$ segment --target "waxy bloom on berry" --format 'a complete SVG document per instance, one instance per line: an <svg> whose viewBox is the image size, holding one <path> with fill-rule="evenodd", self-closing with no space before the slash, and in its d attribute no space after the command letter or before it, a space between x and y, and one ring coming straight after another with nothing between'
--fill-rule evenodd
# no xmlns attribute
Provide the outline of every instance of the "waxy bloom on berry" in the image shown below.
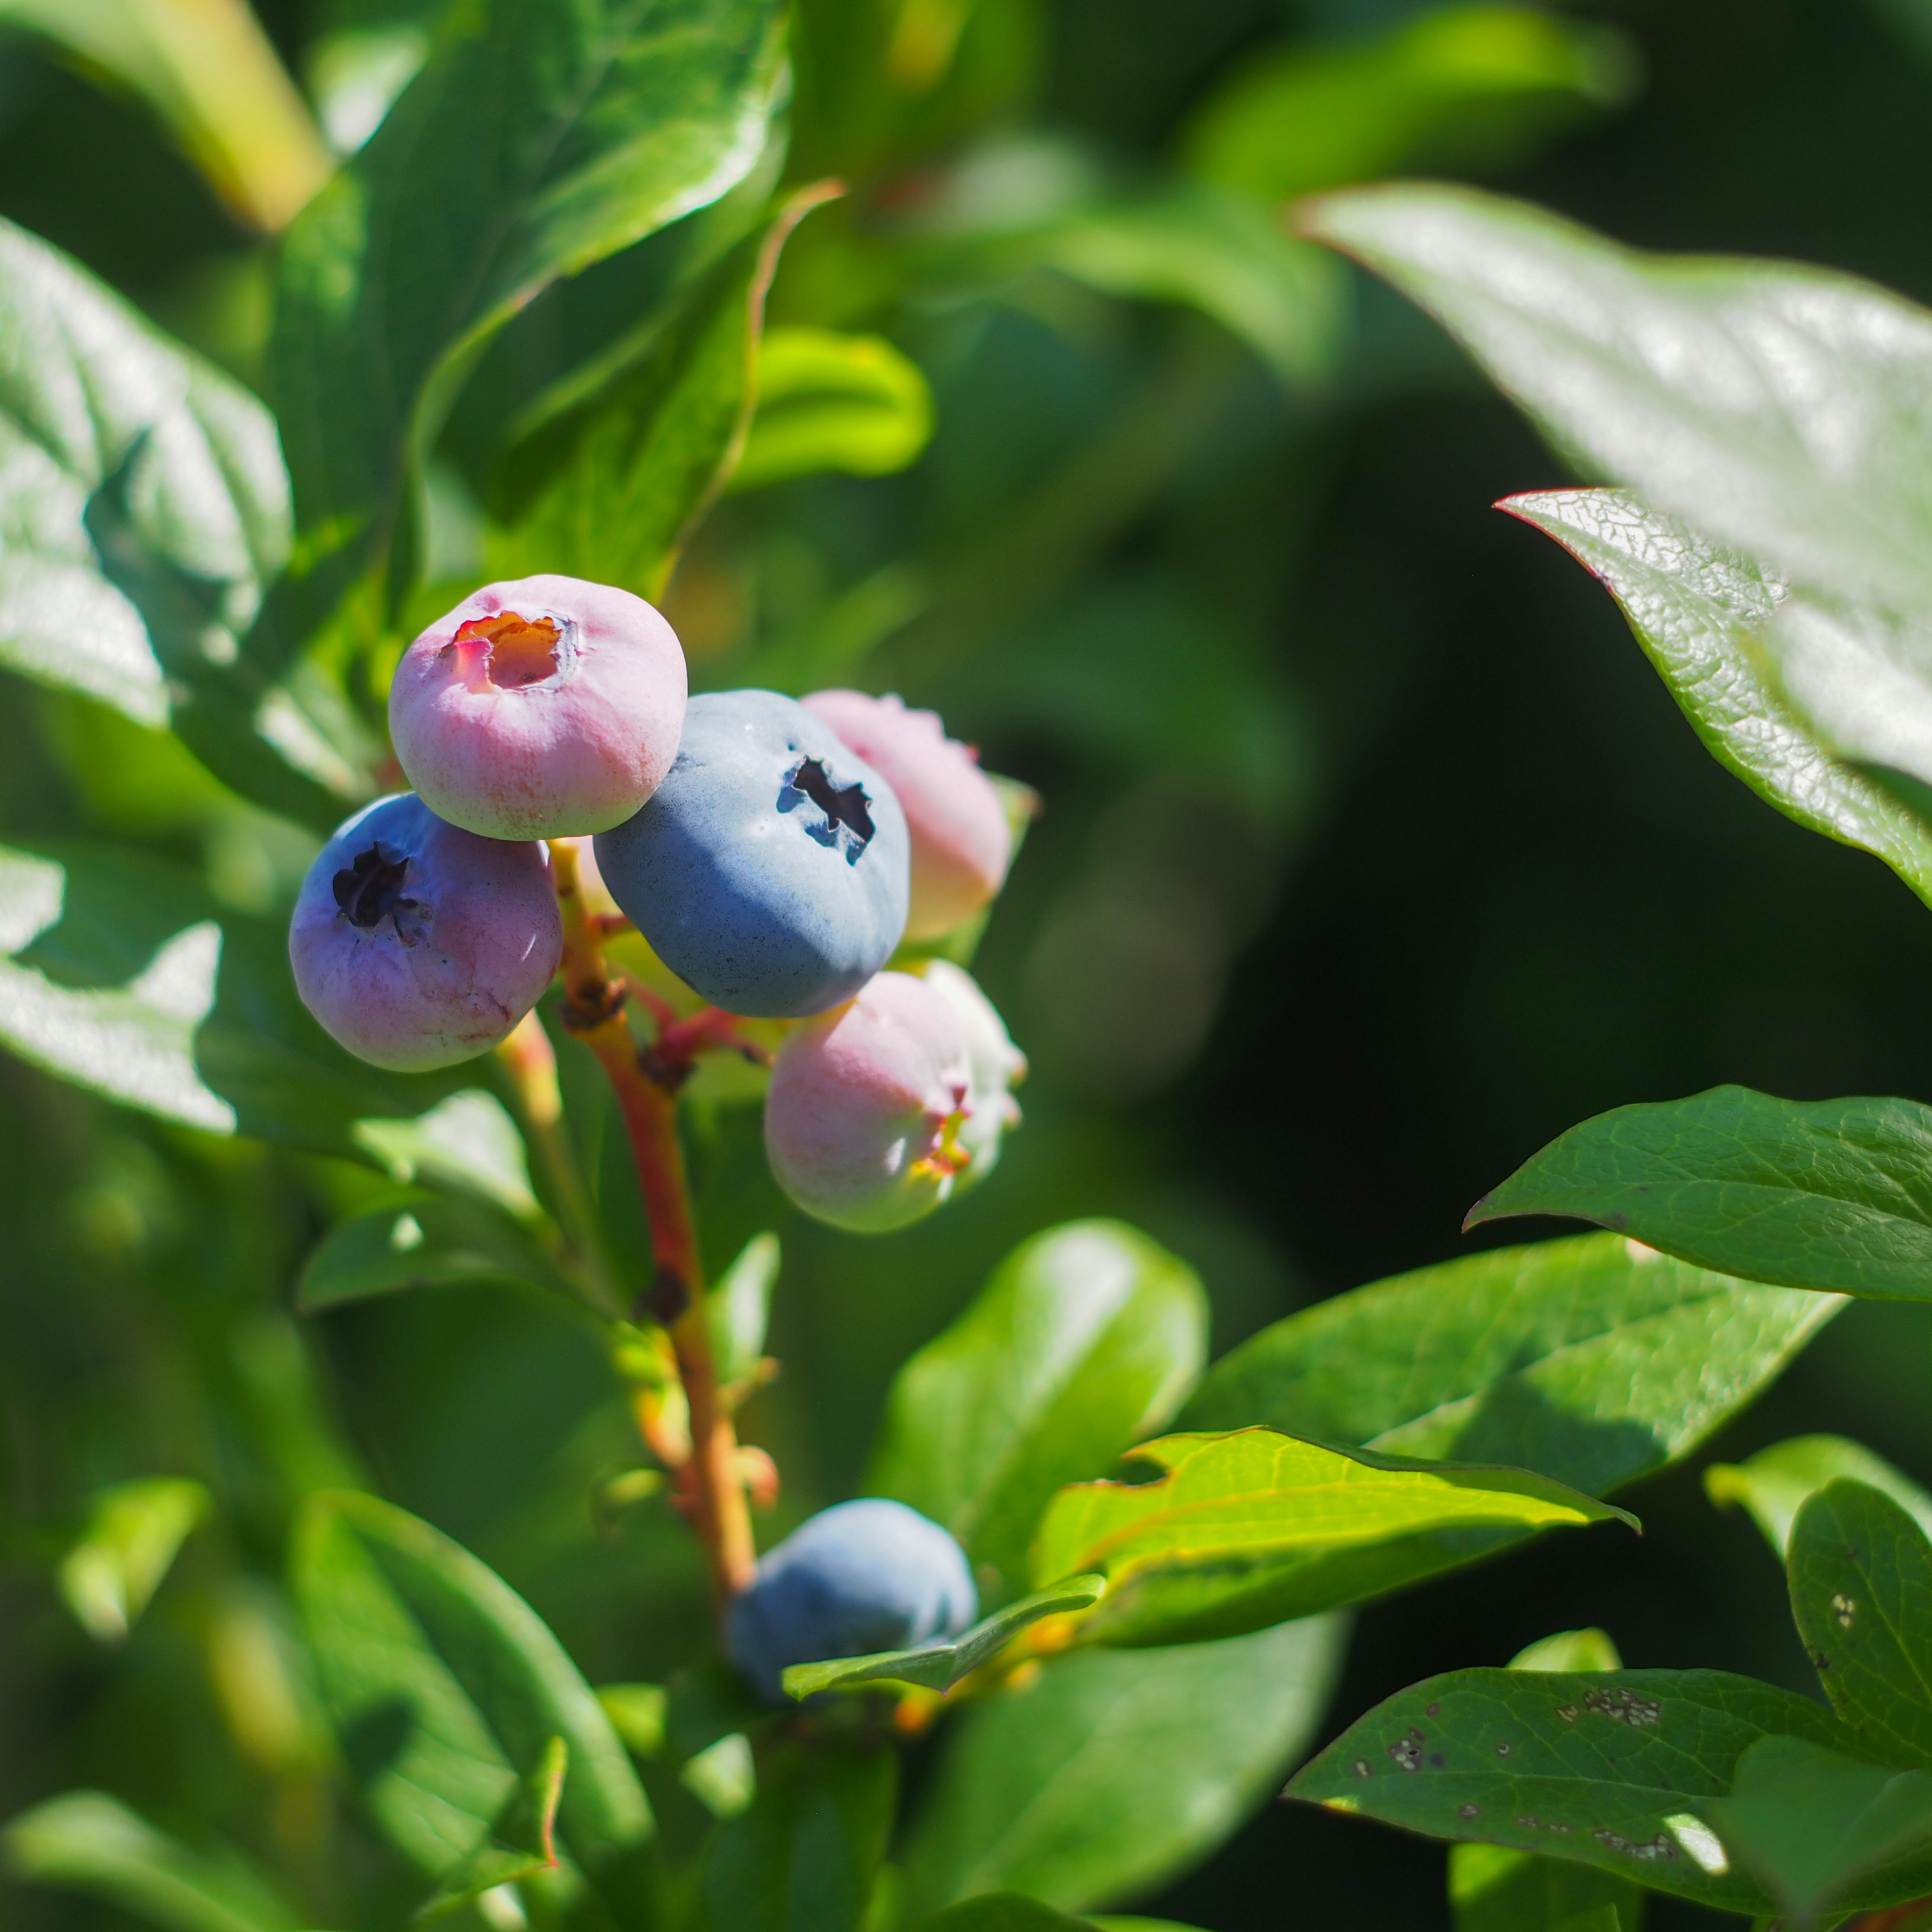
<svg viewBox="0 0 1932 1932"><path fill-rule="evenodd" d="M684 654L670 626L654 607L623 590L548 574L484 586L424 632L404 654L391 689L388 718L398 757L411 783L433 810L458 826L494 838L523 839L596 833L633 817L667 774L677 752L688 694Z"/></svg>

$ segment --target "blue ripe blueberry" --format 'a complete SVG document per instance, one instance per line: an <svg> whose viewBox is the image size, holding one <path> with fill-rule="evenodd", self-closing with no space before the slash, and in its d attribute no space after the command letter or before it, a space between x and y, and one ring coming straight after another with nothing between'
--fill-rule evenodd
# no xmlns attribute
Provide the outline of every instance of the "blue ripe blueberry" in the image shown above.
<svg viewBox="0 0 1932 1932"><path fill-rule="evenodd" d="M977 1594L964 1552L946 1530L902 1503L867 1498L839 1504L818 1514L760 1559L753 1583L730 1604L726 1635L730 1657L764 1696L785 1705L782 1673L790 1665L916 1647L959 1634L977 1615Z"/></svg>
<svg viewBox="0 0 1932 1932"><path fill-rule="evenodd" d="M849 998L886 962L904 934L909 905L910 844L905 818L892 790L823 722L794 700L769 692L748 690L702 694L689 701L676 760L651 799L634 818L596 838L596 857L607 888L663 962L705 999L734 1014L765 1017L801 1016L822 1012Z"/></svg>
<svg viewBox="0 0 1932 1932"><path fill-rule="evenodd" d="M411 794L388 797L363 809L339 828L307 874L292 919L289 944L294 978L303 1003L339 1043L364 1060L386 1068L415 1072L448 1066L484 1052L508 1034L546 989L560 963L562 931L543 845L482 837L448 824Z"/></svg>

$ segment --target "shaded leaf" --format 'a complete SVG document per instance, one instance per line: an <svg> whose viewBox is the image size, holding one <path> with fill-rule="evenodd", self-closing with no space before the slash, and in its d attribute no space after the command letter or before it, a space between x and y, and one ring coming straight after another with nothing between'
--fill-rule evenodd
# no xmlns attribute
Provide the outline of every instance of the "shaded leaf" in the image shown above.
<svg viewBox="0 0 1932 1932"><path fill-rule="evenodd" d="M1895 1501L1862 1483L1840 1478L1805 1501L1792 1528L1786 1566L1794 1620L1834 1708L1871 1754L1890 1763L1932 1767L1932 1546L1922 1528Z"/></svg>
<svg viewBox="0 0 1932 1932"><path fill-rule="evenodd" d="M366 144L292 228L283 254L271 358L272 387L290 453L299 523L318 542L309 584L292 586L290 610L325 607L389 531L409 468L426 452L462 380L493 335L538 292L724 194L751 168L761 148L778 71L777 9L768 0L516 0L512 4L446 15L428 61Z"/></svg>
<svg viewBox="0 0 1932 1932"><path fill-rule="evenodd" d="M553 1738L513 1793L510 1802L494 1824L486 1840L443 1877L430 1898L412 1916L417 1923L440 1916L496 1887L553 1868L558 1864L554 1840L556 1820L568 1767L568 1749L562 1738Z"/></svg>
<svg viewBox="0 0 1932 1932"><path fill-rule="evenodd" d="M1848 1741L1837 1720L1819 1703L1742 1677L1712 1671L1632 1671L1576 1675L1476 1669L1429 1678L1378 1705L1291 1780L1286 1796L1445 1840L1484 1842L1581 1862L1724 1911L1766 1912L1771 1903L1754 1880L1730 1864L1698 1808L1729 1792L1743 1753L1764 1736L1789 1736L1839 1749Z"/></svg>
<svg viewBox="0 0 1932 1932"><path fill-rule="evenodd" d="M1261 1803L1320 1721L1341 1657L1345 1626L1336 1618L1294 1623L1226 1642L1144 1652L1080 1651L1047 1663L1036 1683L969 1707L948 1726L938 1774L914 1820L904 1861L908 1924L956 1900L988 1892L1017 1890L1071 1912L1148 1893L1219 1845Z"/></svg>
<svg viewBox="0 0 1932 1932"><path fill-rule="evenodd" d="M521 1221L538 1220L542 1214L532 1186L522 1132L494 1094L471 1087L451 1095L418 1116L400 1120L368 1119L356 1122L352 1132L357 1146L388 1170L392 1179L404 1184L422 1178L486 1198Z"/></svg>
<svg viewBox="0 0 1932 1932"><path fill-rule="evenodd" d="M787 1694L798 1700L832 1689L854 1689L880 1683L917 1685L944 1693L994 1655L1021 1632L1045 1618L1083 1612L1099 1600L1106 1588L1103 1578L1096 1576L1076 1577L1022 1599L977 1624L956 1640L914 1648L788 1666L782 1680Z"/></svg>
<svg viewBox="0 0 1932 1932"><path fill-rule="evenodd" d="M1922 1894L1932 1864L1932 1775L1918 1769L1898 1772L1857 1761L1800 1738L1773 1736L1762 1738L1742 1754L1731 1794L1705 1807L1730 1855L1759 1881L1790 1920L1800 1928L1814 1923L1821 1911L1856 1893L1858 1904L1870 1906L1905 1902ZM1910 1861L1904 1871L1886 1872L1901 1861Z"/></svg>
<svg viewBox="0 0 1932 1932"><path fill-rule="evenodd" d="M1240 68L1199 105L1182 138L1183 160L1199 175L1274 202L1318 188L1377 178L1414 160L1461 166L1504 161L1533 145L1538 134L1592 109L1618 104L1629 96L1635 76L1635 54L1620 34L1510 6L1433 8L1384 34L1330 45L1299 43L1267 51Z"/></svg>
<svg viewBox="0 0 1932 1932"><path fill-rule="evenodd" d="M61 1560L58 1575L62 1598L77 1620L98 1641L110 1643L124 1640L166 1576L184 1542L211 1511L212 1501L203 1485L190 1479L164 1477L137 1480L114 1486L94 1497L85 1532Z"/></svg>
<svg viewBox="0 0 1932 1932"><path fill-rule="evenodd" d="M1271 1325L1216 1364L1178 1419L1187 1429L1228 1429L1257 1422L1318 1440L1394 1453L1526 1467L1597 1496L1685 1455L1761 1390L1844 1304L1703 1271L1612 1234L1593 1234L1466 1256L1338 1295Z"/></svg>
<svg viewBox="0 0 1932 1932"><path fill-rule="evenodd" d="M1562 449L1720 541L1840 596L1900 609L1932 610L1932 315L1874 285L1814 268L1726 259L1645 256L1526 206L1451 187L1371 188L1324 198L1304 213L1306 230L1358 257L1437 316Z"/></svg>
<svg viewBox="0 0 1932 1932"><path fill-rule="evenodd" d="M217 1861L159 1832L116 1798L100 1791L74 1791L51 1799L14 1818L5 1828L4 1843L9 1870L22 1881L88 1894L172 1932L284 1932L299 1922L266 1882L232 1857Z"/></svg>
<svg viewBox="0 0 1932 1932"><path fill-rule="evenodd" d="M929 387L920 368L882 337L793 326L769 331L758 347L757 405L730 485L740 490L825 470L874 476L904 469L921 454L933 431L933 402Z"/></svg>
<svg viewBox="0 0 1932 1932"><path fill-rule="evenodd" d="M550 1254L523 1228L484 1202L460 1200L416 1192L341 1222L316 1248L304 1265L297 1288L297 1306L310 1314L352 1301L408 1289L490 1283L532 1286L574 1300L580 1299L574 1286Z"/></svg>
<svg viewBox="0 0 1932 1932"><path fill-rule="evenodd" d="M1082 1925L1093 1922L1070 1917L1036 1900L1016 1892L985 1894L950 1906L925 1921L920 1932L1079 1932Z"/></svg>
<svg viewBox="0 0 1932 1932"><path fill-rule="evenodd" d="M897 1784L897 1760L890 1749L866 1748L850 1741L827 1742L818 1746L783 1744L767 1756L760 1768L757 1794L749 1808L723 1824L710 1840L704 1858L701 1888L712 1924L738 1932L854 1932L864 1918L892 1824Z"/></svg>
<svg viewBox="0 0 1932 1932"><path fill-rule="evenodd" d="M1830 754L1780 682L1778 659L1789 656L1772 642L1774 620L1786 599L1786 586L1748 559L1712 544L1678 519L1649 508L1626 492L1592 489L1541 493L1508 499L1502 507L1553 537L1604 583L1622 608L1640 643L1713 757L1774 806L1808 829L1881 858L1922 898L1932 903L1932 826L1872 775Z"/></svg>
<svg viewBox="0 0 1932 1932"><path fill-rule="evenodd" d="M1882 1458L1846 1438L1822 1435L1792 1438L1760 1451L1742 1465L1713 1464L1703 1472L1704 1486L1711 1499L1720 1507L1742 1503L1781 1560L1786 1555L1792 1523L1807 1498L1842 1477L1878 1490L1902 1507L1928 1535L1932 1535L1932 1498Z"/></svg>
<svg viewBox="0 0 1932 1932"><path fill-rule="evenodd" d="M782 1252L778 1237L767 1232L753 1237L710 1290L706 1301L706 1318L719 1383L727 1388L744 1383L755 1376L764 1353L772 1298L781 1264Z"/></svg>
<svg viewBox="0 0 1932 1932"><path fill-rule="evenodd" d="M1467 1226L1522 1214L1560 1215L1595 1221L1694 1264L1784 1286L1900 1300L1932 1299L1932 1110L1906 1100L1857 1098L1809 1103L1787 1101L1727 1085L1676 1102L1623 1106L1568 1130L1474 1205Z"/></svg>
<svg viewBox="0 0 1932 1932"><path fill-rule="evenodd" d="M524 1601L476 1558L426 1524L369 1496L340 1492L310 1498L297 1524L292 1582L314 1650L323 1696L347 1762L375 1818L395 1845L432 1877L440 1878L478 1850L556 1737L564 1740L570 1765L556 1821L561 1843L621 1919L650 1909L651 1816L638 1780L602 1706L550 1633Z"/></svg>
<svg viewBox="0 0 1932 1932"><path fill-rule="evenodd" d="M502 576L555 570L617 583L651 598L659 596L686 536L738 465L752 417L764 298L782 247L794 226L826 194L810 189L793 198L763 230L742 238L700 275L667 315L651 317L640 334L539 400L497 464L489 549L491 570Z"/></svg>
<svg viewBox="0 0 1932 1932"><path fill-rule="evenodd" d="M1118 1221L1069 1222L1033 1237L1004 1260L966 1312L902 1367L889 1395L884 1430L867 1477L868 1492L902 1500L951 1530L976 1562L999 1572L998 1587L1011 1589L1026 1580L1028 1546L1042 1510L1063 1484L1105 1472L1136 1439L1162 1425L1198 1372L1208 1342L1206 1294L1191 1268L1135 1229Z"/></svg>
<svg viewBox="0 0 1932 1932"><path fill-rule="evenodd" d="M1340 1451L1258 1426L1226 1433L1167 1436L1130 1453L1167 1472L1154 1482L1082 1484L1060 1491L1043 1517L1035 1549L1035 1575L1042 1582L1090 1569L1106 1574L1108 1592L1082 1628L1086 1640L1127 1645L1168 1643L1230 1635L1376 1596L1482 1552L1483 1545L1456 1544L1457 1532L1575 1526L1614 1518L1635 1527L1628 1514L1529 1472Z"/></svg>

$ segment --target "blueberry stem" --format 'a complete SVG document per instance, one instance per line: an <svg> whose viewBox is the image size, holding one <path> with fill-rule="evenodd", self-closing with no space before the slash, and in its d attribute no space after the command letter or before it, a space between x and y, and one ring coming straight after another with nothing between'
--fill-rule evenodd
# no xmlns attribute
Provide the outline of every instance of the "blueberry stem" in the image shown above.
<svg viewBox="0 0 1932 1932"><path fill-rule="evenodd" d="M719 1608L751 1582L756 1559L745 1480L730 1408L719 1385L706 1316L702 1262L676 1120L676 1090L688 1064L658 1065L653 1052L640 1053L623 1012L626 988L609 973L580 893L576 850L561 840L551 844L554 877L564 927L565 1024L595 1054L610 1082L629 1138L649 1224L656 1276L640 1300L639 1317L659 1322L668 1333L688 1411L688 1454L673 1467L675 1496L704 1547ZM662 1431L652 1430L646 1440L661 1458L669 1446Z"/></svg>

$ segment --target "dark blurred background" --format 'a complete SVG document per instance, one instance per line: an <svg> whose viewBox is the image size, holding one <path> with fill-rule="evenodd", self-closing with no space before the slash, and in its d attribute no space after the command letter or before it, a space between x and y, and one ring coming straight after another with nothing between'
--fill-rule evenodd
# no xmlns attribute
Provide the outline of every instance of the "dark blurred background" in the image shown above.
<svg viewBox="0 0 1932 1932"><path fill-rule="evenodd" d="M751 1180L746 1109L698 1122L716 1262L758 1226L779 1226L787 1250L773 1346L786 1371L749 1420L785 1468L788 1518L854 1488L886 1382L1024 1234L1077 1214L1121 1213L1196 1263L1214 1296L1216 1352L1309 1300L1466 1250L1464 1210L1552 1135L1602 1108L1735 1080L1796 1098L1867 1091L1932 1098L1932 920L1888 872L1779 819L1709 761L1601 592L1547 542L1489 506L1564 472L1429 327L1378 289L1354 286L1345 342L1323 380L1290 394L1198 317L1036 282L938 296L909 278L867 290L831 238L787 266L774 314L883 330L921 362L938 395L937 439L902 478L804 479L728 502L674 588L700 682L855 681L928 703L1046 801L977 966L1034 1064L1025 1128L984 1190L901 1238L866 1244L804 1226ZM13 1562L0 1593L0 1814L76 1781L104 1780L163 1818L235 1768L207 1628L238 1608L186 1577L139 1647L105 1659L64 1620L44 1566L82 1492L142 1468L220 1472L242 1538L272 1568L290 1471L352 1468L479 1550L554 1618L594 1678L656 1676L700 1616L677 1532L646 1514L612 1548L590 1534L580 1493L620 1434L594 1347L550 1312L498 1294L423 1297L297 1324L284 1312L301 1254L358 1184L341 1172L154 1125L0 1060L0 1383ZM1478 176L1644 246L1799 256L1932 298L1932 8L1908 0L1636 0L1572 13L1621 29L1637 58L1630 97L1525 136ZM1842 1430L1932 1479L1932 1314L1868 1304L1850 1308L1767 1398L1697 1460L1625 1497L1646 1528L1562 1537L1363 1614L1328 1732L1420 1675L1506 1658L1553 1629L1601 1624L1634 1665L1717 1665L1808 1686L1775 1565L1750 1526L1703 1500L1697 1466L1798 1432ZM0 212L60 243L174 328L247 372L264 296L254 257L197 178L139 113L20 40L0 56ZM1157 166L1203 95L1258 47L1384 32L1418 10L1396 0L1052 0L1029 75L989 116L1083 141L1124 171ZM1440 1847L1277 1805L1150 1910L1228 1932L1446 1925ZM107 724L8 681L0 708L0 824L14 832L132 829L275 895L215 806L158 818L84 769ZM839 593L903 556L949 573L946 598L839 656L797 652ZM1081 523L1080 453L1139 449L1179 423L1168 454L1029 577L1029 545L1055 518ZM278 0L262 15L297 72L320 16ZM14 1894L24 1924L106 1924L99 1909ZM1706 1922L1662 1903L1654 1925Z"/></svg>

